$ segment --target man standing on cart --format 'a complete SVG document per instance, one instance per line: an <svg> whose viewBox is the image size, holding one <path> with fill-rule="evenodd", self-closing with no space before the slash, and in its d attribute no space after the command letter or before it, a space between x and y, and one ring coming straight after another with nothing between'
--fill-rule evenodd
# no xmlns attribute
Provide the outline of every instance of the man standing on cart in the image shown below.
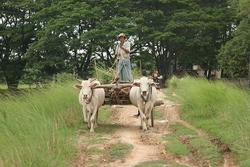
<svg viewBox="0 0 250 167"><path fill-rule="evenodd" d="M115 51L115 55L117 56L118 61L117 66L116 81L118 80L121 82L132 82L133 79L132 78L131 68L130 57L130 44L126 37L124 33L120 33L118 36L119 43L118 44L116 47Z"/></svg>

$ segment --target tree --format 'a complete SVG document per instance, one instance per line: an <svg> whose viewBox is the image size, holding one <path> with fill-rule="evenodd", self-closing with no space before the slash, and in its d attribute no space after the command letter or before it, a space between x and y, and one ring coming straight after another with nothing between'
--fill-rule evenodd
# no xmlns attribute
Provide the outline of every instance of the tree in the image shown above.
<svg viewBox="0 0 250 167"><path fill-rule="evenodd" d="M230 77L246 77L248 72L249 78L250 81L250 28L249 30L250 24L250 1L248 0L241 0L236 4L235 4L239 9L239 15L240 21L239 25L233 35L233 38L225 44L222 48L218 57L219 60L221 65L224 70L224 74Z"/></svg>
<svg viewBox="0 0 250 167"><path fill-rule="evenodd" d="M21 2L22 1L10 1L4 0L0 5L0 24L1 22L0 29L0 64L1 68L0 69L2 72L9 89L16 89L19 81L23 74L23 70L26 64L26 60L24 55L28 48L30 43L32 43L34 36L35 29L32 19L32 15L35 10L34 5L34 1L25 0Z"/></svg>
<svg viewBox="0 0 250 167"><path fill-rule="evenodd" d="M178 68L185 69L191 69L193 64L199 64L206 70L210 71L218 66L216 56L220 47L229 37L228 33L230 31L233 20L233 14L228 7L228 3L226 0L218 2L219 1L207 1L181 0L173 1L169 0L163 1L149 1L139 1L137 5L140 12L137 17L136 22L139 28L137 33L142 41L142 45L147 47L148 52L155 57L156 65L158 69L164 76L166 78L172 75Z"/></svg>
<svg viewBox="0 0 250 167"><path fill-rule="evenodd" d="M65 0L63 1L54 1L45 8L36 13L35 17L40 25L42 25L40 30L38 32L38 37L36 41L32 43L26 55L29 59L28 63L28 67L33 69L37 69L43 73L37 73L40 75L42 74L44 79L51 77L56 74L65 71L69 70L70 73L76 70L79 75L81 69L85 64L88 64L88 62L91 57L92 47L87 43L81 43L80 37L83 32L87 30L91 25L91 18L88 18L88 15L91 15L89 7L85 2L80 2L72 0ZM81 50L81 53L78 51Z"/></svg>
<svg viewBox="0 0 250 167"><path fill-rule="evenodd" d="M105 0L101 1L85 0L42 0L36 1L28 0L11 2L6 0L1 5L1 19L0 34L1 56L0 61L1 65L0 69L10 87L16 87L20 78L26 79L30 81L39 82L45 81L52 78L58 73L65 72L76 73L78 77L85 78L89 77L93 73L94 60L105 68L113 65L114 59L114 49L117 40L116 35L121 32L127 33L133 43L131 55L132 62L136 64L140 61L143 61L143 68L157 69L166 79L178 70L183 69L191 69L193 64L200 64L205 70L210 71L218 66L217 55L220 48L230 37L236 25L233 10L227 0L218 1L172 0L140 0L136 1L130 0Z"/></svg>

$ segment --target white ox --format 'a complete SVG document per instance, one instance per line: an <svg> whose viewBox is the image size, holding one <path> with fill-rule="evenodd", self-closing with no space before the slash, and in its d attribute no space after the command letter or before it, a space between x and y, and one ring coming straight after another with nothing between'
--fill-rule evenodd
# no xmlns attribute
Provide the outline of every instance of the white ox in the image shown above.
<svg viewBox="0 0 250 167"><path fill-rule="evenodd" d="M131 103L137 107L139 111L141 119L141 125L143 129L143 130L147 130L149 128L149 124L148 123L150 118L152 119L151 115L152 113L153 108L156 101L157 95L157 91L154 85L154 84L153 80L147 78L147 77L143 77L133 83L134 86L130 89L130 92L129 96ZM151 121L153 125L153 120L151 120Z"/></svg>
<svg viewBox="0 0 250 167"><path fill-rule="evenodd" d="M104 103L105 97L105 92L103 88L99 88L95 89L95 86L100 85L100 82L96 80L90 79L86 80L82 80L80 84L76 84L75 87L79 89L80 89L79 97L79 101L80 103L83 107L83 111L84 121L87 122L88 128L90 128L90 132L94 132L94 129L97 125L97 120L98 110L102 105Z"/></svg>

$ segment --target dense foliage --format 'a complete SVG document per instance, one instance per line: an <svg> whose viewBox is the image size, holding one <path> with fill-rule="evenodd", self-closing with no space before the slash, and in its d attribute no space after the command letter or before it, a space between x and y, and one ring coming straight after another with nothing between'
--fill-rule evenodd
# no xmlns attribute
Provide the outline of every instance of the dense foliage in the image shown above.
<svg viewBox="0 0 250 167"><path fill-rule="evenodd" d="M132 57L133 69L140 66L150 72L157 68L165 79L178 70L192 69L192 64L200 64L203 69L209 72L221 65L227 74L234 76L245 76L247 72L247 59L249 55L249 7L249 0L230 0L212 1L190 0L140 0L136 1L130 0L95 0L36 0L3 0L0 6L0 80L4 79L9 88L16 88L20 80L30 83L43 82L52 78L56 73L69 72L83 78L93 74L94 60L104 68L112 66L114 61L114 47L116 43L116 35L120 32L126 32L132 44Z"/></svg>
<svg viewBox="0 0 250 167"><path fill-rule="evenodd" d="M237 26L237 30L235 31L233 35L233 39L226 43L226 44L221 50L220 54L218 58L219 58L220 63L225 70L226 74L230 77L245 77L249 72L249 80L250 78L250 0L240 0L238 6L237 5L238 11L239 25Z"/></svg>

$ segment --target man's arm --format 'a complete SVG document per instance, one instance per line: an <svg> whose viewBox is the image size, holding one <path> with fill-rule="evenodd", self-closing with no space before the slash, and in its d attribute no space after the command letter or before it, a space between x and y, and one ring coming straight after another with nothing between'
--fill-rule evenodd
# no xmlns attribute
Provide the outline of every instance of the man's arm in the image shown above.
<svg viewBox="0 0 250 167"><path fill-rule="evenodd" d="M125 42L123 46L120 45L120 48L124 50L126 53L130 53L130 43L129 42Z"/></svg>

